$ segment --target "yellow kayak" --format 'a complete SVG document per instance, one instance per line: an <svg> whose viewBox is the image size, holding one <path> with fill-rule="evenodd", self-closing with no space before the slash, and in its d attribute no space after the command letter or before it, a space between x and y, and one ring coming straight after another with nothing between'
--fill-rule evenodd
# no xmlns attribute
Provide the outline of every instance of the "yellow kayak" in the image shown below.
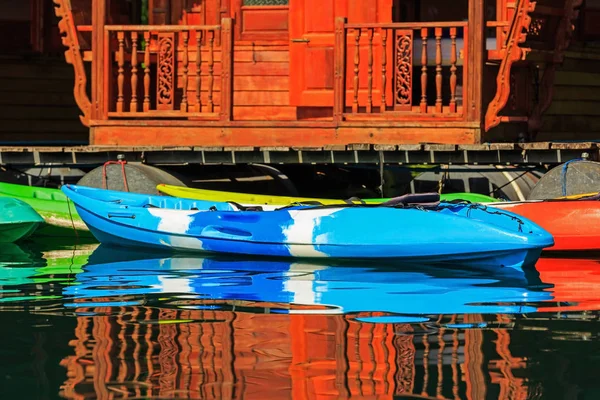
<svg viewBox="0 0 600 400"><path fill-rule="evenodd" d="M559 197L556 199L558 199L565 200L563 199L572 200L577 200L595 196L599 194L599 192L590 192L592 193L577 194Z"/></svg>
<svg viewBox="0 0 600 400"><path fill-rule="evenodd" d="M336 204L345 203L345 200L333 199L326 199L302 197L281 196L241 193L182 187L163 184L159 184L156 189L162 193L170 196L183 198L221 202L231 201L242 204L271 205L287 205L295 203L318 202L322 204ZM366 201L364 202L377 203L376 199L375 201ZM360 203L360 201L355 201L355 203Z"/></svg>
<svg viewBox="0 0 600 400"><path fill-rule="evenodd" d="M279 205L283 206L295 203L317 202L325 205L350 203L350 202L358 204L362 202L370 204L376 204L389 200L389 198L385 198L354 200L329 199L301 197L281 196L241 193L182 187L163 184L159 184L156 189L164 194L174 197L221 202L231 201L242 204L263 205ZM498 201L500 200L485 195L474 193L456 193L454 194L442 194L440 199L448 201L457 199L461 199L481 203Z"/></svg>

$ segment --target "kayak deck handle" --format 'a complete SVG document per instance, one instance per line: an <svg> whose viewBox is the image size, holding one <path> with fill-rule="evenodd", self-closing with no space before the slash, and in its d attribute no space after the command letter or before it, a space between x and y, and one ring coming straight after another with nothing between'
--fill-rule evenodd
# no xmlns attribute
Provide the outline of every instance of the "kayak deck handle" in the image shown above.
<svg viewBox="0 0 600 400"><path fill-rule="evenodd" d="M108 213L108 218L119 218L134 219L136 218L135 214L129 213Z"/></svg>

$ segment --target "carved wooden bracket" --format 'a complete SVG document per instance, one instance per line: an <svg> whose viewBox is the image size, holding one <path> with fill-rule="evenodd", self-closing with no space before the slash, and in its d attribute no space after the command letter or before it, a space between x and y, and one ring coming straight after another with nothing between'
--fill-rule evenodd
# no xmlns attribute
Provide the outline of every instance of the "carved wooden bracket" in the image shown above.
<svg viewBox="0 0 600 400"><path fill-rule="evenodd" d="M534 11L537 2L529 0L516 0L516 9L507 34L504 54L499 69L497 77L497 90L495 96L488 106L485 117L485 132L500 124L501 120L499 113L505 106L508 100L510 93L510 74L511 68L514 62L525 59L526 56L530 49L525 49L519 46L525 42L531 21L530 13Z"/></svg>
<svg viewBox="0 0 600 400"><path fill-rule="evenodd" d="M74 93L75 101L83 114L80 118L83 124L89 127L89 123L91 111L91 102L86 92L87 78L78 40L76 27L72 16L70 0L53 0L55 7L55 14L60 20L58 26L61 36L62 43L67 49L65 52L65 58L67 63L73 65L75 74Z"/></svg>
<svg viewBox="0 0 600 400"><path fill-rule="evenodd" d="M528 121L528 131L533 138L541 128L542 124L542 116L548 109L552 103L554 86L554 79L557 65L563 62L565 49L569 46L574 30L574 22L577 18L579 14L579 8L582 4L584 0L565 0L564 13L556 32L555 41L555 47L552 62L546 65L540 82L539 91L539 100L533 108Z"/></svg>

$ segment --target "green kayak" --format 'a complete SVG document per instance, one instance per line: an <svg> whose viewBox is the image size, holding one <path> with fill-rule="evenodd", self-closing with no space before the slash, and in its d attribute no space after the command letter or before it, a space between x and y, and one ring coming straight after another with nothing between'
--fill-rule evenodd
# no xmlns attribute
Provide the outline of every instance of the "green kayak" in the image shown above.
<svg viewBox="0 0 600 400"><path fill-rule="evenodd" d="M0 198L0 243L11 243L26 238L35 232L38 228L44 224L44 219L30 206L24 202L13 198Z"/></svg>
<svg viewBox="0 0 600 400"><path fill-rule="evenodd" d="M32 207L47 223L36 232L36 236L69 237L73 237L77 236L88 239L93 238L87 227L78 214L73 204L69 202L66 197L59 189L34 187L0 182L0 198L14 198L26 203Z"/></svg>

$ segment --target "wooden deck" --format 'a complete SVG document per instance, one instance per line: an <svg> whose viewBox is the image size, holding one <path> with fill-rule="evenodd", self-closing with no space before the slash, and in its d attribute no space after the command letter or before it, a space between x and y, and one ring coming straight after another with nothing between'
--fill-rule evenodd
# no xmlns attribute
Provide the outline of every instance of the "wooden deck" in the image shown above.
<svg viewBox="0 0 600 400"><path fill-rule="evenodd" d="M80 166L96 166L111 160L116 160L118 155L124 155L129 162L169 165L198 164L202 165L224 163L305 164L454 164L482 165L489 164L523 165L558 164L580 157L587 152L590 160L600 160L600 142L565 143L555 142L541 142L537 143L506 143L471 145L418 144L410 145L381 145L359 144L318 147L288 147L284 146L266 147L195 147L177 146L173 147L125 146L46 147L0 147L0 166Z"/></svg>

